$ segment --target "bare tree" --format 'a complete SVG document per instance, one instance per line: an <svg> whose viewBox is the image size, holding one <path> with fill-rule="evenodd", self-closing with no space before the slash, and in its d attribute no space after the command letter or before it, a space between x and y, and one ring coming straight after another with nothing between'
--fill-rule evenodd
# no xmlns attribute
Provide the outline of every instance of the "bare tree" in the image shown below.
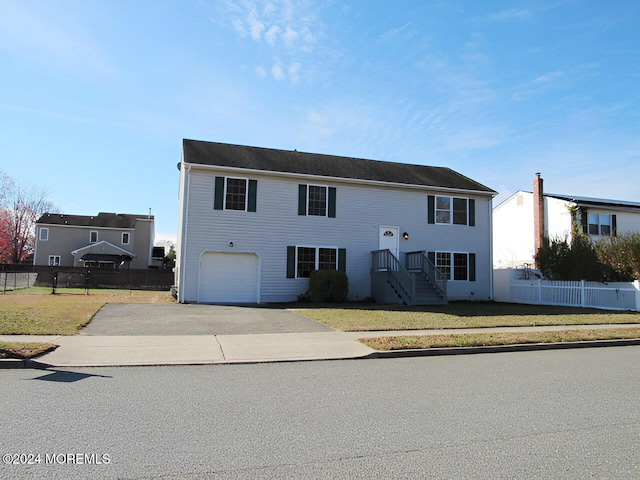
<svg viewBox="0 0 640 480"><path fill-rule="evenodd" d="M25 186L12 179L4 172L0 171L0 263L19 263L25 260L34 250L35 244L35 226L37 219L44 213L54 211L52 203L47 200L49 194L48 189L34 186Z"/></svg>

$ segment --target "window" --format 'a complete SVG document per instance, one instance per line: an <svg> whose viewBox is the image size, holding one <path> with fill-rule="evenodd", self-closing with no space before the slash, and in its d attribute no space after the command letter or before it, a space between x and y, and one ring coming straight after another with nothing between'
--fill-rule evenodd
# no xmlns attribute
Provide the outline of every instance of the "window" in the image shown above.
<svg viewBox="0 0 640 480"><path fill-rule="evenodd" d="M256 212L257 202L257 180L250 180L241 178L225 177L215 177L214 202L214 210L228 210L239 211Z"/></svg>
<svg viewBox="0 0 640 480"><path fill-rule="evenodd" d="M130 234L127 232L123 232L121 236L121 243L125 245L128 245L130 242Z"/></svg>
<svg viewBox="0 0 640 480"><path fill-rule="evenodd" d="M50 255L49 258L49 263L48 261L49 266L60 266L61 260L61 256L59 255Z"/></svg>
<svg viewBox="0 0 640 480"><path fill-rule="evenodd" d="M90 243L97 243L98 241L98 231L90 231Z"/></svg>
<svg viewBox="0 0 640 480"><path fill-rule="evenodd" d="M226 186L225 209L230 210L237 210L246 211L246 205L247 183L246 179L226 178Z"/></svg>
<svg viewBox="0 0 640 480"><path fill-rule="evenodd" d="M462 225L475 226L475 200L473 199L443 196L428 196L428 224Z"/></svg>
<svg viewBox="0 0 640 480"><path fill-rule="evenodd" d="M301 184L299 187L298 210L298 215L320 216L332 218L336 218L336 188L316 185L307 185Z"/></svg>
<svg viewBox="0 0 640 480"><path fill-rule="evenodd" d="M39 232L39 240L42 241L48 241L49 231L49 229L47 228L41 228Z"/></svg>
<svg viewBox="0 0 640 480"><path fill-rule="evenodd" d="M345 271L346 267L346 250L332 247L294 246L289 246L287 249L287 278L306 278L310 277L311 272L315 270L340 270Z"/></svg>
<svg viewBox="0 0 640 480"><path fill-rule="evenodd" d="M611 235L612 229L612 215L606 214L588 213L588 233L591 235L599 235L606 236Z"/></svg>
<svg viewBox="0 0 640 480"><path fill-rule="evenodd" d="M452 252L429 252L428 256L444 276L447 280L462 281L476 281L475 267L476 257L474 253Z"/></svg>

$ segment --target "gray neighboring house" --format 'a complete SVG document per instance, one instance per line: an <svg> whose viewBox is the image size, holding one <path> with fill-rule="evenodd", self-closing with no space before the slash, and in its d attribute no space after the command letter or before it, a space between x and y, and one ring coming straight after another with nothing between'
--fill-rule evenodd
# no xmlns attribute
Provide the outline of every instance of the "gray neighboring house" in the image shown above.
<svg viewBox="0 0 640 480"><path fill-rule="evenodd" d="M490 300L492 296L492 201L495 191L448 168L405 164L191 140L184 140L179 189L180 208L175 278L179 301L185 303L250 303L294 301L307 290L310 271L320 269L337 269L345 271L349 279L349 299L355 301L373 297L379 302L416 304L443 303L449 300Z"/></svg>
<svg viewBox="0 0 640 480"><path fill-rule="evenodd" d="M108 213L101 212L95 216L88 216L46 213L36 221L36 241L34 257L34 265L42 265L68 267L87 267L111 269L127 268L146 269L152 264L152 253L155 231L153 215L143 215Z"/></svg>

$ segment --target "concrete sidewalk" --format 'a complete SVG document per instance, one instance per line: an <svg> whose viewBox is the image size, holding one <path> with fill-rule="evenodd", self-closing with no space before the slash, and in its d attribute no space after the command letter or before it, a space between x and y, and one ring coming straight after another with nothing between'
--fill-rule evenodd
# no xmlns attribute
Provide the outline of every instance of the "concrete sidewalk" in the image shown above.
<svg viewBox="0 0 640 480"><path fill-rule="evenodd" d="M40 356L32 362L14 362L13 366L42 367L72 367L223 364L289 361L330 360L381 357L395 357L423 355L441 355L555 348L566 348L640 344L640 340L623 340L584 342L569 344L520 345L516 346L489 347L439 348L423 350L409 350L386 352L378 352L358 342L359 338L386 336L494 332L533 331L545 331L639 327L639 324L617 324L613 325L593 325L460 329L357 332L318 332L223 335L173 335L169 336L151 335L92 336L88 335L64 336L22 336L18 335L0 336L0 341L45 342L60 345L56 350ZM3 359L4 366L8 367L10 362Z"/></svg>

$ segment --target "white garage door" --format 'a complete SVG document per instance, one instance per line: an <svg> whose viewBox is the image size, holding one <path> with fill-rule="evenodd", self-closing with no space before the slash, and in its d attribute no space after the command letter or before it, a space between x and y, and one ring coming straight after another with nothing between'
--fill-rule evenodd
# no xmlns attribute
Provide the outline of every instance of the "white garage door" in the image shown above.
<svg viewBox="0 0 640 480"><path fill-rule="evenodd" d="M259 303L258 293L259 283L259 259L257 255L252 253L235 253L205 252L201 258L198 295L198 303Z"/></svg>

